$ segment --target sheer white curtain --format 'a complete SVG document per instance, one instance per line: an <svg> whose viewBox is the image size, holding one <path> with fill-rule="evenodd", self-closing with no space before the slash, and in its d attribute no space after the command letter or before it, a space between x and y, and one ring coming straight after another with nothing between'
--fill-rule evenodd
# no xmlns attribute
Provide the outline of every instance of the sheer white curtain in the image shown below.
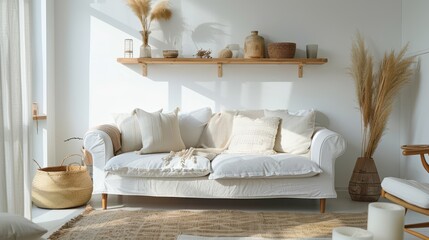
<svg viewBox="0 0 429 240"><path fill-rule="evenodd" d="M31 100L30 96L31 88L29 76L27 68L29 56L28 52L28 4L27 0L0 0L0 212L6 212L18 214L31 219L31 200L30 193L31 185L29 168L31 158L30 129L31 121L30 106Z"/></svg>

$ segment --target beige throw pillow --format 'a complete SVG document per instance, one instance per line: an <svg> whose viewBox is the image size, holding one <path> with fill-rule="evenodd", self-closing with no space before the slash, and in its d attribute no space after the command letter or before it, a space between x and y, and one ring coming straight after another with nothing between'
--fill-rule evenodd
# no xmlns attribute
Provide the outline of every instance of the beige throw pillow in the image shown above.
<svg viewBox="0 0 429 240"><path fill-rule="evenodd" d="M186 148L181 138L177 113L178 109L170 113L165 113L159 112L149 113L145 111L140 109L135 110L141 132L142 138L142 142L143 146L140 151L140 154L155 153L175 151L179 151Z"/></svg>
<svg viewBox="0 0 429 240"><path fill-rule="evenodd" d="M230 143L226 152L231 153L247 153L270 154L274 154L275 152L273 149L275 142L276 137L279 124L280 118L276 117L268 117L253 119L243 116L239 115L234 117L232 133Z"/></svg>
<svg viewBox="0 0 429 240"><path fill-rule="evenodd" d="M207 124L201 136L198 146L204 148L217 148L221 149L227 147L228 141L231 135L234 116L237 113L234 111L225 112L217 113L213 114L211 118Z"/></svg>
<svg viewBox="0 0 429 240"><path fill-rule="evenodd" d="M116 114L113 116L116 124L121 133L121 151L124 152L136 151L142 149L142 140L141 133L137 117L133 113L129 114L124 113L122 114Z"/></svg>
<svg viewBox="0 0 429 240"><path fill-rule="evenodd" d="M265 110L265 117L280 117L281 121L276 139L276 143L274 149L277 152L283 152L295 154L304 154L308 152L311 144L311 138L314 132L315 126L315 110L305 110L294 113L292 113L286 110L279 110L275 111Z"/></svg>

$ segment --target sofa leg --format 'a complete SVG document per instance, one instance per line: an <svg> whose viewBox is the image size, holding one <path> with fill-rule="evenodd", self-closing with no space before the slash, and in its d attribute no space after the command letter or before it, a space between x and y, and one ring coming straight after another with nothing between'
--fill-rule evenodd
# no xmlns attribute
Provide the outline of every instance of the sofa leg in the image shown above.
<svg viewBox="0 0 429 240"><path fill-rule="evenodd" d="M326 203L326 199L320 199L320 213L325 213Z"/></svg>
<svg viewBox="0 0 429 240"><path fill-rule="evenodd" d="M104 193L102 193L102 209L105 210L107 209L107 202L108 194Z"/></svg>

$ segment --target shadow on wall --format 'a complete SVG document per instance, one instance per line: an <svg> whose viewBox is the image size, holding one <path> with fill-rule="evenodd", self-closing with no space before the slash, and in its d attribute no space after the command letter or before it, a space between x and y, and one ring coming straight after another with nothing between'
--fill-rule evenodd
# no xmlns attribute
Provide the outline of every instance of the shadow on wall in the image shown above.
<svg viewBox="0 0 429 240"><path fill-rule="evenodd" d="M270 105L274 108L283 108L287 107L297 79L296 74L296 66L269 66L251 65L253 66L229 65L224 65L224 75L223 79L218 79L216 73L217 69L215 65L192 67L188 65L150 65L148 70L150 78L141 77L141 66L135 65L125 65L125 67L135 72L141 78L145 84L168 82L168 99L169 107L181 106L186 89L211 100L215 106L213 110L219 110L224 107L229 108L265 108ZM173 12L172 20L166 21L160 21L153 25L149 42L152 47L153 55L162 56L162 49L182 49L182 44L189 44L191 40L195 46L196 50L207 45L222 48L221 44L231 38L229 31L237 35L237 31L231 31L225 24L207 21L199 24L192 31L183 18L184 11L181 0L171 1ZM112 28L140 40L142 38L138 32L141 27L137 19L124 1L119 3L114 1L96 1L90 5L90 15ZM118 72L116 77L111 76L109 82L115 84L120 81L118 78L125 73ZM96 49L95 51L106 51L105 46L111 44L120 44L119 42L107 41L102 49ZM297 82L297 88L306 88L309 83ZM278 85L280 89L274 89L266 84ZM116 65L121 65L114 59L108 59ZM132 91L136 91L135 85L128 85ZM305 106L310 103L300 103L296 106ZM214 14L205 7L201 10L207 10L209 14ZM233 19L227 19L223 22L233 21ZM285 95L277 99L278 95ZM263 96L270 96L269 100ZM216 57L216 51L212 56ZM146 88L139 91L147 91ZM272 90L276 93L271 95ZM240 39L242 34L238 33ZM105 78L103 84L107 83ZM183 43L185 38L187 43ZM97 85L102 83L97 81Z"/></svg>
<svg viewBox="0 0 429 240"><path fill-rule="evenodd" d="M226 26L218 23L205 23L198 25L192 32L191 37L197 49L201 49L200 44L209 43L215 43L220 42L224 39L227 34L224 30L221 29L225 27Z"/></svg>

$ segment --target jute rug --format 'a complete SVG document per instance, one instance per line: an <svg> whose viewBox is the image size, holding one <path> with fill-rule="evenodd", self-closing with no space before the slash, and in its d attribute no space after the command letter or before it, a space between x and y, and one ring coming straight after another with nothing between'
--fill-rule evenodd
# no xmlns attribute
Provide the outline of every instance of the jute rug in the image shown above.
<svg viewBox="0 0 429 240"><path fill-rule="evenodd" d="M209 210L141 210L137 211L115 210L93 210L88 207L84 213L67 223L49 237L49 239L76 239L83 240L106 239L175 239L182 234L212 237L231 237L235 236L285 239L296 238L315 238L330 237L333 228L340 226L348 226L366 228L367 213L327 213L323 214L315 213L267 212L261 212L222 210L217 211Z"/></svg>

